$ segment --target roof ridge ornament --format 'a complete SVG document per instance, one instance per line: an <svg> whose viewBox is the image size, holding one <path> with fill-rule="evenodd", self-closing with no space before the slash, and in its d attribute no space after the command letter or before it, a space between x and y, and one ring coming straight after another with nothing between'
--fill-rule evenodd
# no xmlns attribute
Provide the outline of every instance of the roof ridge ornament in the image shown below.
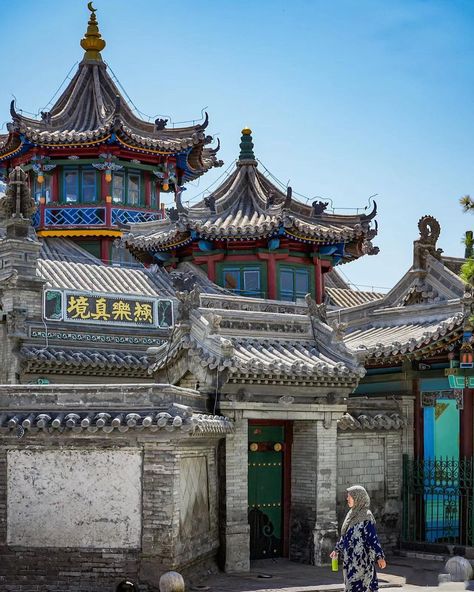
<svg viewBox="0 0 474 592"><path fill-rule="evenodd" d="M257 163L255 157L253 150L254 146L252 136L252 130L246 126L242 131L240 146L240 153L238 161L238 164L251 164L256 166Z"/></svg>
<svg viewBox="0 0 474 592"><path fill-rule="evenodd" d="M413 270L418 272L422 271L426 273L428 264L427 260L427 256L430 255L439 260L443 251L443 250L437 247L437 241L439 237L441 228L439 223L432 215L425 215L418 221L418 227L420 234L420 238L414 241Z"/></svg>
<svg viewBox="0 0 474 592"><path fill-rule="evenodd" d="M283 205L283 209L286 210L290 209L290 208L292 201L292 187L290 186L288 186L286 192L286 197Z"/></svg>
<svg viewBox="0 0 474 592"><path fill-rule="evenodd" d="M87 7L91 13L86 33L84 37L80 42L81 47L85 50L84 60L88 60L102 62L102 58L100 52L106 47L106 42L101 37L96 16L95 14L96 10L93 7L93 2L88 2Z"/></svg>

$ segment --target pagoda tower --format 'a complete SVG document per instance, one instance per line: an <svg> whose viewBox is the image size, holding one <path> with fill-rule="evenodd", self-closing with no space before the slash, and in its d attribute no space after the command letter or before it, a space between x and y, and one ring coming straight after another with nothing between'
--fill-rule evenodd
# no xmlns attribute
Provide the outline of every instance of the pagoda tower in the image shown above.
<svg viewBox="0 0 474 592"><path fill-rule="evenodd" d="M144 263L154 262L169 267L176 267L180 262L188 261L201 267L212 281L239 295L289 301L296 301L310 292L318 304L324 302L324 276L337 265L355 260L365 254L375 254L379 250L370 243L377 233L377 225L373 223L376 212L376 203L368 214L344 215L326 212L328 203L314 201L310 206L295 199L290 187L283 191L275 185L259 170L250 129L245 127L242 131L239 155L235 169L214 192L192 207L185 208L180 199L180 193L176 192L176 208L169 210L169 218L131 225L130 231L124 235L124 241L129 250Z"/></svg>
<svg viewBox="0 0 474 592"><path fill-rule="evenodd" d="M27 174L38 208L33 221L39 237L68 237L105 262L111 262L113 240L122 235L123 225L158 220L164 216L161 193L177 193L187 181L197 178L211 168L223 164L216 157L217 149L206 147L213 139L205 132L208 122L207 113L203 123L187 127L168 129L166 119L157 119L152 123L143 120L135 115L109 73L101 55L107 42L101 37L94 7L89 3L90 17L86 33L80 43L85 53L73 78L50 111L42 112L40 119L29 118L18 112L12 100L10 111L12 120L8 125L8 134L0 136L0 181L6 181L11 170L20 165Z"/></svg>

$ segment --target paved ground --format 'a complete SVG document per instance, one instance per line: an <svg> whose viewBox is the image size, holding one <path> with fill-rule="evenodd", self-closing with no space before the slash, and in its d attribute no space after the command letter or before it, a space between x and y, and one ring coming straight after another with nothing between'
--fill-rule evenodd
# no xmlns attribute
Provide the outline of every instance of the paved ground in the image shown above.
<svg viewBox="0 0 474 592"><path fill-rule="evenodd" d="M262 560L252 562L251 572L247 574L221 574L210 575L190 588L195 591L230 592L325 592L337 592L343 589L341 572L333 573L330 567L316 567L294 563L284 559ZM383 571L379 571L379 583L384 592L428 592L430 588L438 587L438 574L442 572L444 563L439 561L430 561L414 558L392 557L388 559L388 567ZM445 592L455 592L451 589L454 585L447 585ZM465 589L462 584L456 589Z"/></svg>

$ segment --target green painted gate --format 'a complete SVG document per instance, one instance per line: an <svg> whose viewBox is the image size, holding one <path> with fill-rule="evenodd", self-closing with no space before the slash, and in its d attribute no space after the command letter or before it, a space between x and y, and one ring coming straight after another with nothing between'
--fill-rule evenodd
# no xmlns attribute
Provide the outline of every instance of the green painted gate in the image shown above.
<svg viewBox="0 0 474 592"><path fill-rule="evenodd" d="M472 458L452 459L411 459L405 454L403 460L403 509L402 542L426 542L438 544L465 545L474 546L474 467Z"/></svg>
<svg viewBox="0 0 474 592"><path fill-rule="evenodd" d="M248 478L248 493L250 536L250 558L255 559L281 556L283 548L283 464L285 441L285 427L280 425L260 425L250 424L249 429Z"/></svg>

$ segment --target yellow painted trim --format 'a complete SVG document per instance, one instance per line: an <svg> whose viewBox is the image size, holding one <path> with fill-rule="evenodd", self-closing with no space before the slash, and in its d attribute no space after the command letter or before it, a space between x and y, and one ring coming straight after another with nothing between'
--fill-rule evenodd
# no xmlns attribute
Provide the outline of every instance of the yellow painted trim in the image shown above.
<svg viewBox="0 0 474 592"><path fill-rule="evenodd" d="M138 151L155 154L169 155L176 154L176 151L163 151L155 150L147 148L142 148L131 145L125 142L118 137L117 138L118 142L124 146L128 148L133 150Z"/></svg>
<svg viewBox="0 0 474 592"><path fill-rule="evenodd" d="M20 151L23 145L23 143L19 143L21 144L15 149L6 154L5 154L0 157L2 160L7 158L12 155L13 155L17 152Z"/></svg>
<svg viewBox="0 0 474 592"><path fill-rule="evenodd" d="M67 230L43 230L37 231L37 235L41 237L62 237L67 236L71 237L94 236L122 237L122 231L106 230L96 229L98 230L91 229L75 230L69 229Z"/></svg>
<svg viewBox="0 0 474 592"><path fill-rule="evenodd" d="M294 238L314 243L322 243L326 244L327 243L331 240L337 240L335 239L314 239L306 237L303 235L299 235L295 233L289 232L289 231L285 229L285 234ZM343 239L342 238L339 242L343 241Z"/></svg>
<svg viewBox="0 0 474 592"><path fill-rule="evenodd" d="M190 234L189 236L184 239L182 239L179 241L174 243L166 244L160 248L164 249L171 249L175 247L179 246L188 242L190 242L191 238ZM140 247L134 247L138 250L140 250ZM158 252L165 252L163 251L155 251ZM132 244L133 247L133 243L129 243Z"/></svg>
<svg viewBox="0 0 474 592"><path fill-rule="evenodd" d="M39 143L36 145L47 147L81 147L98 144L105 142L111 137L111 134L110 134L104 138L102 138L98 140L79 143L66 144L62 143L54 144L47 144Z"/></svg>

